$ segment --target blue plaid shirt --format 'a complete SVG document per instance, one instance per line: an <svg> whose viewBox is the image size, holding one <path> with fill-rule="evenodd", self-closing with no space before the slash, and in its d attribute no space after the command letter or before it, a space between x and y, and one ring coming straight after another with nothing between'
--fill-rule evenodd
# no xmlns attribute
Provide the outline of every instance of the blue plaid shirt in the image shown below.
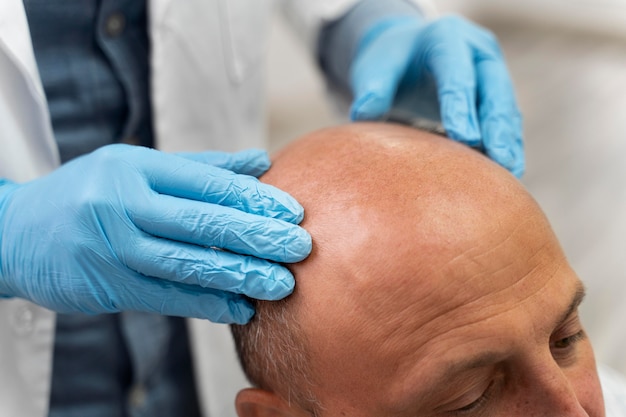
<svg viewBox="0 0 626 417"><path fill-rule="evenodd" d="M53 128L63 162L111 143L122 142L151 146L152 138L149 80L149 45L145 0L24 0L37 62L48 102ZM200 415L194 382L185 319L129 312L120 314L91 316L78 314L57 316L49 416L54 417L192 417Z"/></svg>

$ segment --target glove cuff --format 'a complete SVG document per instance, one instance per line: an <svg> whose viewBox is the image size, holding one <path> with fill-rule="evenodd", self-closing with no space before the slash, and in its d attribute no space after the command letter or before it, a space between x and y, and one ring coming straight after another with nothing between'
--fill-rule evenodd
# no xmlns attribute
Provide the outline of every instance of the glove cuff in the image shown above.
<svg viewBox="0 0 626 417"><path fill-rule="evenodd" d="M320 34L318 46L318 56L321 67L333 89L339 89L349 96L351 95L350 79L350 68L366 34L370 32L372 27L377 26L379 22L401 18L407 18L423 20L424 13L415 2L404 0L388 0L384 1L372 0L361 0L349 11L342 17L325 25Z"/></svg>
<svg viewBox="0 0 626 417"><path fill-rule="evenodd" d="M8 179L0 178L0 299L14 298L10 295L3 293L3 286L2 284L4 280L3 278L2 251L2 240L4 224L3 218L5 205L8 203L8 198L11 193L19 186Z"/></svg>

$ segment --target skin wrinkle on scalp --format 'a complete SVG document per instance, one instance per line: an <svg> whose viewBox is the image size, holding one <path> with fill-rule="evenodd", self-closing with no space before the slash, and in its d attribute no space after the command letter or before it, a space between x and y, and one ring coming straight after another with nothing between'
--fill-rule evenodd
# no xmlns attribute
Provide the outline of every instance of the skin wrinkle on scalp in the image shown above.
<svg viewBox="0 0 626 417"><path fill-rule="evenodd" d="M518 230L522 228L522 227L527 221L531 221L530 219L526 219L526 220L522 222L510 233L508 235L501 243L489 249L485 252L480 252L477 257L464 258L476 261L476 258L480 258L489 256L490 252L494 252L501 246L506 244L508 240L512 239L513 234ZM450 260L449 263L455 262L458 259L463 258L467 254L477 249L475 248L468 248L467 250L461 253L457 256ZM485 236L491 232L485 232Z"/></svg>
<svg viewBox="0 0 626 417"><path fill-rule="evenodd" d="M457 330L458 328L470 326L479 323L485 319L482 317L478 317L473 320L459 323L457 327L450 329L445 332L438 335L439 337L444 336L448 334ZM534 293L529 295L525 298L520 300L522 302L533 297L545 287L541 287ZM500 311L495 316L506 314L510 312L514 307L510 307L510 308ZM479 301L484 297L479 297L465 305L470 306ZM446 320L446 312L441 316L436 318L435 320ZM436 321L431 321L427 324L434 327L438 327ZM450 311L455 310L454 306ZM491 316L493 314L488 314Z"/></svg>
<svg viewBox="0 0 626 417"><path fill-rule="evenodd" d="M520 230L525 222L521 222L515 229L511 234L509 234L503 242L495 247L479 254L478 257L488 257L490 253L496 250L496 248L502 246L507 241L512 238L513 234L518 230ZM475 248L471 248L451 260L449 264L457 261L465 256L469 252L475 250ZM536 252L532 257L528 258L531 259L540 254L548 245L547 243L543 243L541 247L537 248ZM512 264L509 263L501 268L502 269L497 269L491 272L493 276L505 268L509 268ZM470 275L465 282L469 282L473 278L482 273L483 272L478 272L474 275ZM541 265L537 265L529 271L526 275L532 274ZM466 257L463 259L469 259L475 261L477 257ZM503 287L502 292L508 288ZM482 266L480 262L475 262L478 264ZM519 282L513 285L518 285L521 283ZM481 300L479 298L473 302ZM444 268L449 266L447 264ZM558 264L556 267L559 268Z"/></svg>
<svg viewBox="0 0 626 417"><path fill-rule="evenodd" d="M437 328L439 327L438 322L441 321L447 322L447 314L455 310L456 310L457 306L451 306L449 310L445 312L441 315L425 324L423 327L432 327ZM481 317L478 317L474 319L469 321L458 323L457 327L449 329L443 333L439 334L438 337L446 336L448 334L457 330L458 328L479 323L485 318ZM541 292L544 287L543 285L542 287L537 289L534 293L530 294L525 298L520 300L522 303L526 300L533 297L538 293ZM471 305L479 302L483 297L480 297L476 299L465 304L467 306L471 306ZM500 315L508 313L513 307L498 312L496 315ZM519 283L513 284L518 285ZM504 289L500 291L504 291Z"/></svg>
<svg viewBox="0 0 626 417"><path fill-rule="evenodd" d="M471 306L473 304L477 303L488 295L484 295L466 303L467 306ZM535 293L529 295L524 299L518 301L523 302L528 299L531 298L543 289L545 287L541 287L535 291ZM532 270L528 272L527 276L531 275L539 266L535 266ZM514 286L518 285L522 285L524 283L521 281L514 284ZM504 292L510 288L503 288L498 292ZM459 325L473 324L471 321L466 323L462 323ZM452 311L456 309L456 307L452 306L449 311ZM557 271L550 275L555 276L558 271L558 265L557 267ZM477 318L476 321L477 322L481 320L481 318ZM504 310L502 313L508 312L508 310ZM517 306L511 306L512 309ZM494 294L489 294L490 296Z"/></svg>
<svg viewBox="0 0 626 417"><path fill-rule="evenodd" d="M569 315L564 319L567 319L567 317L571 316L572 312L569 311L569 307L568 309L565 313L569 313ZM424 394L425 397L427 397L432 394L428 394L428 392L427 390ZM576 292L578 292L580 289L581 288L577 288ZM541 289L540 288L537 292L541 291ZM504 312L503 312L499 314L504 314ZM563 317L560 317L560 321L562 318ZM487 355L489 356L489 352ZM502 360L504 357L501 358L501 359ZM495 355L498 356L498 354ZM433 380L430 381L433 382ZM572 306L568 306L570 307Z"/></svg>
<svg viewBox="0 0 626 417"><path fill-rule="evenodd" d="M447 321L447 314L456 310L459 306L452 305L438 317L431 320L423 326L419 328L413 329L416 331L422 329L423 327L430 326L437 328L438 327L438 321ZM474 319L474 321L463 322L459 323L459 327L474 324L481 321L484 318L479 317ZM471 301L464 302L465 306L470 306L477 303L481 300L488 295L483 295ZM543 289L543 286L533 293L528 295L526 299L531 298ZM447 333L443 333L439 336L445 336L449 332L453 331L456 329L451 329L446 332ZM510 310L504 310L498 314L503 314L508 312ZM526 275L529 275L537 268L540 266L537 266ZM521 281L514 284L514 286L523 284L523 282ZM510 288L503 288L499 292L504 292ZM520 303L526 300L521 298ZM552 276L556 275L556 271ZM490 297L494 294L489 294ZM512 306L511 309L516 306Z"/></svg>

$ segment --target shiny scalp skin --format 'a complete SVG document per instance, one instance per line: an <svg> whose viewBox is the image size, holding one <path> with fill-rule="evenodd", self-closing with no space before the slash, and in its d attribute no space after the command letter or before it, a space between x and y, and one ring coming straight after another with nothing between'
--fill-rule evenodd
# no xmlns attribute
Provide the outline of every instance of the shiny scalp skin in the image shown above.
<svg viewBox="0 0 626 417"><path fill-rule="evenodd" d="M299 271L331 259L353 257L359 246L370 253L414 250L401 239L379 235L390 218L405 218L408 214L402 209L414 199L438 201L442 194L449 194L450 204L467 207L468 212L475 204L474 197L457 192L467 188L464 184L468 182L486 191L491 186L488 180L482 186L483 177L468 174L463 168L479 162L493 165L495 170L500 168L475 151L439 136L398 125L374 123L356 123L316 131L288 145L272 157L272 168L260 179L291 193L305 208L305 218L302 224L313 236L313 252L305 262L291 266L298 282L294 295L278 303L256 302L257 314L248 326L232 326L243 365L253 385L278 392L287 399L307 408L314 408L316 401L310 389L314 382L310 367L310 343L294 316L297 306L313 303L300 299L298 287L305 284L297 279L307 279L308 275ZM416 229L423 228L424 222L436 217L426 209L411 214ZM325 299L340 303L331 287L319 286L316 292ZM356 271L343 271L350 277L367 276ZM375 294L377 289L362 285L368 293ZM424 248L425 252L437 251L438 245ZM404 184L420 184L418 188L406 189ZM370 308L385 303L378 299ZM511 177L511 188L519 187ZM425 239L434 231L423 231ZM371 310L369 314L389 314ZM377 238L372 238L369 231L375 231ZM456 173L450 171L450 166L457 168ZM443 210L437 202L436 211ZM343 275L338 265L336 273ZM376 245L384 239L385 245ZM286 385L280 381L292 381ZM399 285L397 292L403 292Z"/></svg>

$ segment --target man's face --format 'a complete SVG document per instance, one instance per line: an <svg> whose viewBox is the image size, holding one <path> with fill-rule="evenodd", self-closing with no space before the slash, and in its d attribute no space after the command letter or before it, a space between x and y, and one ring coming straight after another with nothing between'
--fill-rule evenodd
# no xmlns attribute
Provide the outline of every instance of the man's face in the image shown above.
<svg viewBox="0 0 626 417"><path fill-rule="evenodd" d="M399 234L413 232L407 225L387 235L364 233L347 251L337 247L320 248L320 252L333 251L334 262L316 266L316 274L335 274L343 279L336 287L303 300L303 324L312 347L315 376L320 383L315 393L324 408L322 416L400 417L431 416L604 416L602 397L591 346L581 326L577 308L584 294L582 284L567 263L547 224L538 211L529 210L526 217L498 216L496 229L450 230L444 242L428 242L429 229L422 230L413 242ZM422 253L432 250L442 255L430 264L424 266ZM301 285L314 285L312 277ZM335 225L335 230L341 234L341 225Z"/></svg>
<svg viewBox="0 0 626 417"><path fill-rule="evenodd" d="M359 125L341 130L335 138L300 143L276 161L266 180L293 194L306 208L305 226L313 237L314 251L306 261L293 267L298 286L289 303L307 337L312 391L321 406L320 417L428 417L433 416L517 417L604 417L604 406L591 346L581 326L577 309L584 292L580 281L569 266L544 215L523 188L510 175L471 150L409 129ZM283 415L307 415L296 410Z"/></svg>

